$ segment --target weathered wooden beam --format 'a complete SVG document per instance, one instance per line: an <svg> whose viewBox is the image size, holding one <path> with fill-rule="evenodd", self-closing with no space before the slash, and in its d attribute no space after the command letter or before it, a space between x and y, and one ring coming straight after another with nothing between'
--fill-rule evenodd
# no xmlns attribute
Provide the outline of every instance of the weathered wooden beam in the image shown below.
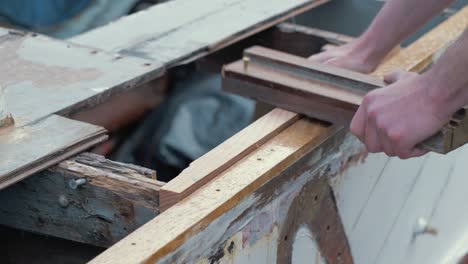
<svg viewBox="0 0 468 264"><path fill-rule="evenodd" d="M258 45L270 48L303 57L307 57L320 51L324 45L339 44L344 44L354 39L348 36L327 31L303 26L295 24L283 23L275 27L271 28L264 31L239 42L222 49L208 56L196 61L197 65L202 69L218 73L221 71L223 65L230 63L239 59L247 48Z"/></svg>
<svg viewBox="0 0 468 264"><path fill-rule="evenodd" d="M0 129L0 189L5 188L37 172L55 164L67 158L77 154L107 139L106 131L103 128L58 116L53 115L28 125L19 127L13 126Z"/></svg>
<svg viewBox="0 0 468 264"><path fill-rule="evenodd" d="M58 165L46 171L39 173L0 192L0 224L14 228L62 238L102 247L108 247L120 240L139 227L159 214L159 189L164 183L156 181L154 171L135 166L109 161L100 156L88 153L84 153L73 158L62 162Z"/></svg>
<svg viewBox="0 0 468 264"><path fill-rule="evenodd" d="M205 0L203 4L188 0L175 0L156 5L142 12L120 19L109 25L91 31L71 39L72 42L95 47L105 50L158 61L170 67L183 63L191 62L253 35L324 3L329 0L295 0L270 2L267 6L263 1L255 0L228 0L224 1L212 0ZM162 23L155 23L155 18ZM239 20L239 14L244 18ZM143 26L140 25L155 25L153 26Z"/></svg>

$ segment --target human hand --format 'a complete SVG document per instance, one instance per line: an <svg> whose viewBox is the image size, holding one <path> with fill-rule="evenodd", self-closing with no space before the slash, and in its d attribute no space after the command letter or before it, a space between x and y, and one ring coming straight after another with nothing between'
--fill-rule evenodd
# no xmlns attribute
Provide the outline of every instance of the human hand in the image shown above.
<svg viewBox="0 0 468 264"><path fill-rule="evenodd" d="M452 113L446 110L449 108L439 103L436 97L435 99L429 89L429 85L420 75L403 71L397 71L385 76L385 81L391 85L378 89L374 90L366 95L363 100L351 123L351 132L359 138L366 146L370 153L384 152L389 156L397 156L403 159L425 155L426 151L416 148L417 144L422 142L434 134L449 121Z"/></svg>
<svg viewBox="0 0 468 264"><path fill-rule="evenodd" d="M309 59L315 62L323 63L363 73L369 73L373 71L378 65L381 61L379 59L375 59L370 56L371 51L370 48L361 44L362 42L357 39L356 40L341 46L331 48L327 50L311 56L310 55Z"/></svg>

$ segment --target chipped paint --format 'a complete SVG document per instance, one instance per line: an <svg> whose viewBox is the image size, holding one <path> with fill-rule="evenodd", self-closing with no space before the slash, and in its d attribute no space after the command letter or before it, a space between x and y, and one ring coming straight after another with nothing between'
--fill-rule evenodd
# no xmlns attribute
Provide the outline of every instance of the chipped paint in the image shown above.
<svg viewBox="0 0 468 264"><path fill-rule="evenodd" d="M162 258L158 263L271 263L276 263L279 244L284 238L279 236L284 225L290 225L286 221L292 205L304 191L304 186L319 178L330 176L330 169L327 169L329 163L334 162L345 165L349 158L357 148L351 143L340 148L340 152L332 151L317 150L314 155L310 155L305 165L309 168L304 173L288 179L280 184L269 183L277 188L274 192L256 192L245 198L233 208L215 220L201 232L195 234L176 250ZM289 238L293 242L294 235ZM296 242L296 249L300 247ZM339 167L333 170L339 171Z"/></svg>
<svg viewBox="0 0 468 264"><path fill-rule="evenodd" d="M295 238L293 245L292 258L292 263L305 263L322 264L326 264L325 260L321 254L320 249L310 229L305 226L301 226L297 232Z"/></svg>

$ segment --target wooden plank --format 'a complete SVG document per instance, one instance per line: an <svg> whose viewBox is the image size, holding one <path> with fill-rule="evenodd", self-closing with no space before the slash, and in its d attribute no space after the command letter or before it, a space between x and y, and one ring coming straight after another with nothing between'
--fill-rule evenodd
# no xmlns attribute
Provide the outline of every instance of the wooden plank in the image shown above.
<svg viewBox="0 0 468 264"><path fill-rule="evenodd" d="M247 66L243 60L235 62L224 67L223 72L223 89L240 95L252 98L286 109L324 120L344 124L349 123L367 91L374 87L384 86L382 81L369 80L370 86L362 89L348 89L344 87L354 85L359 87L359 83L353 83L353 76L342 86L333 85L329 80L331 75L335 69L327 66L323 67L329 74L324 73L322 77L315 74L323 65L311 62L306 59L285 53L259 47L255 47L245 51L245 56L249 61ZM324 81L316 81L313 77L319 78ZM335 68L342 72L346 72L342 69ZM366 75L358 74L364 76L369 79Z"/></svg>
<svg viewBox="0 0 468 264"><path fill-rule="evenodd" d="M48 167L80 152L106 139L106 132L103 128L71 120L58 116L53 115L49 117L29 125L21 127L13 127L0 130L0 190L14 183L23 179L32 174Z"/></svg>
<svg viewBox="0 0 468 264"><path fill-rule="evenodd" d="M244 59L230 64L223 68L223 90L251 98L292 111L337 124L348 126L364 98L365 93L385 86L382 80L368 75L332 66L313 62L305 58L282 52L257 46L247 49L244 54ZM444 126L441 130L419 144L418 148L445 154L465 144L468 139L460 140L459 145L453 145L453 130L462 129L464 125L458 125L454 122L449 125ZM456 120L465 120L465 110L462 110Z"/></svg>
<svg viewBox="0 0 468 264"><path fill-rule="evenodd" d="M219 73L224 65L237 60L242 57L244 50L253 46L262 46L296 55L296 56L307 57L320 51L328 43L347 43L354 38L347 36L327 31L288 23L283 23L275 27L268 29L220 50L196 61L197 67L203 70Z"/></svg>
<svg viewBox="0 0 468 264"><path fill-rule="evenodd" d="M13 116L16 126L21 126L30 123L54 113L67 114L91 107L106 100L110 97L143 83L161 74L163 70L160 64L142 59L129 57L102 52L94 48L89 48L53 39L33 33L11 32L0 37L1 57L2 63L0 67L0 84L4 89L7 109Z"/></svg>
<svg viewBox="0 0 468 264"><path fill-rule="evenodd" d="M108 247L126 236L134 230L153 218L159 213L159 188L164 184L146 177L156 175L154 171L135 166L118 163L107 160L100 156L88 153L84 153L76 157L69 159L50 169L35 175L0 192L0 224L17 229L25 230L49 236L53 236L101 247ZM84 179L85 183L76 188L73 183L80 179Z"/></svg>
<svg viewBox="0 0 468 264"><path fill-rule="evenodd" d="M96 258L90 263L154 263L178 247L198 232L208 226L217 218L235 206L249 194L290 166L308 152L308 157L315 157L310 160L309 166L321 161L328 149L320 144L328 141L329 144L341 142L342 138L338 136L336 129L312 123L306 119L301 119L249 154L201 188L191 196L175 205ZM337 136L336 140L331 139L333 135Z"/></svg>
<svg viewBox="0 0 468 264"><path fill-rule="evenodd" d="M275 0L266 5L261 0L207 0L202 4L189 0L176 0L157 5L147 10L128 17L123 18L105 27L99 28L71 39L71 41L82 44L97 47L101 49L151 59L171 66L192 61L254 34L328 1L329 0L291 0L287 1ZM154 25L156 17L161 23L157 26L143 27L140 25ZM239 19L239 14L242 14L242 19Z"/></svg>
<svg viewBox="0 0 468 264"><path fill-rule="evenodd" d="M459 37L468 25L468 5L455 14L410 45L402 50L398 56L394 56L385 63L377 68L374 75L379 76L383 76L388 73L398 69L410 69L417 72L422 70L433 61L431 60L435 54L449 45Z"/></svg>
<svg viewBox="0 0 468 264"><path fill-rule="evenodd" d="M298 120L298 116L296 114L278 109L271 112L269 116L261 118L245 129L241 131L214 149L195 161L186 169L174 179L161 188L161 211L165 210L189 195L225 170L251 152L282 131L291 124Z"/></svg>

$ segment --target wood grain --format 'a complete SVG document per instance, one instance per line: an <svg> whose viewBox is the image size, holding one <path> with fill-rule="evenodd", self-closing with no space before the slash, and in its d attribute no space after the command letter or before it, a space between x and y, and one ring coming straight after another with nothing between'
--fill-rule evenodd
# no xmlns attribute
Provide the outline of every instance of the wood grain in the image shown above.
<svg viewBox="0 0 468 264"><path fill-rule="evenodd" d="M101 247L109 247L154 217L159 214L159 189L164 183L148 179L148 175L152 175L156 172L135 166L130 166L114 162L94 154L84 153L65 161L50 169L28 178L0 192L0 224L6 226L49 236L53 236ZM86 179L86 183L75 189L70 188L69 183L78 179Z"/></svg>
<svg viewBox="0 0 468 264"><path fill-rule="evenodd" d="M214 149L195 161L179 175L164 186L161 190L160 196L161 210L163 211L189 195L235 163L254 150L295 122L299 118L296 114L278 109L273 111L267 116L261 118L245 129L241 131Z"/></svg>
<svg viewBox="0 0 468 264"><path fill-rule="evenodd" d="M419 72L432 62L432 57L439 51L449 45L458 38L468 25L468 5L455 14L410 45L399 52L398 56L394 56L385 63L381 65L375 70L374 75L377 76L382 77L386 74L399 69L411 69L411 71Z"/></svg>
<svg viewBox="0 0 468 264"><path fill-rule="evenodd" d="M49 117L32 124L25 126L8 128L0 130L0 190L14 183L23 179L32 174L48 167L80 152L106 139L106 132L103 128L71 120L58 116L53 115Z"/></svg>
<svg viewBox="0 0 468 264"><path fill-rule="evenodd" d="M205 228L221 215L238 204L249 194L277 175L307 153L311 153L316 149L314 161L319 161L322 153L327 152L319 146L335 134L333 129L325 126L312 123L306 119L301 119L249 154L198 190L188 199L182 201L170 208L159 216L96 258L90 263L154 263L179 246L192 236Z"/></svg>
<svg viewBox="0 0 468 264"><path fill-rule="evenodd" d="M151 61L103 52L93 48L89 48L33 34L10 34L0 36L1 51L0 56L2 62L0 69L0 84L4 89L5 102L7 111L12 114L16 126L22 126L55 113L63 115L68 115L74 112L92 107L107 100L111 97L130 89L160 75L163 70L161 65Z"/></svg>
<svg viewBox="0 0 468 264"><path fill-rule="evenodd" d="M270 1L265 6L264 1L254 0L205 0L203 5L191 0L176 0L156 5L148 10L128 17L123 18L107 26L93 30L70 40L76 43L97 47L104 50L155 60L163 63L170 67L182 63L186 63L211 53L295 16L328 1L329 0L291 0L287 1L277 0ZM155 26L142 27L141 25L155 25L155 18L161 22ZM242 19L238 19L241 14Z"/></svg>

